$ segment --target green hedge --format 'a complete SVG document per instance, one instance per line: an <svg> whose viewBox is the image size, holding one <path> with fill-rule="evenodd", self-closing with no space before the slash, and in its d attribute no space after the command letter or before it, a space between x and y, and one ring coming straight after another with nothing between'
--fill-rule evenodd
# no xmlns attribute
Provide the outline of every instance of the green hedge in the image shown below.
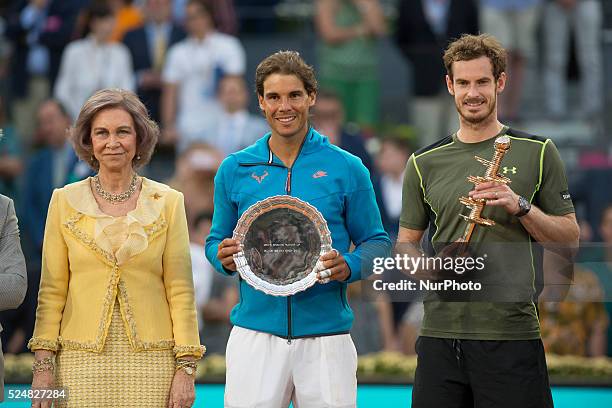
<svg viewBox="0 0 612 408"><path fill-rule="evenodd" d="M573 356L562 356L547 354L547 364L550 377L553 382L563 383L570 382L587 382L591 381L598 384L607 383L612 384L612 358L589 358ZM361 356L358 363L358 377L363 381L394 379L396 381L413 382L414 374L416 367L416 356L407 356L397 353L388 353L385 352Z"/></svg>
<svg viewBox="0 0 612 408"><path fill-rule="evenodd" d="M570 356L547 355L547 363L552 382L574 382L587 383L591 382L599 384L607 383L612 385L612 358L589 358ZM397 353L388 353L385 352L360 356L358 364L358 377L361 382L409 382L413 381L416 364L416 356L407 356ZM5 383L31 383L31 366L33 359L33 354L23 354L19 355L5 355ZM225 356L212 354L199 362L197 380L205 382L214 381L223 381L225 373Z"/></svg>

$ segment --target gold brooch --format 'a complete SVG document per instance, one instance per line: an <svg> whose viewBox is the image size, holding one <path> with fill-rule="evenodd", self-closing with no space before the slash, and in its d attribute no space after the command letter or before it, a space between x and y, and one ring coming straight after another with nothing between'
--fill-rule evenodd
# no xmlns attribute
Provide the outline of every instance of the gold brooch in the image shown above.
<svg viewBox="0 0 612 408"><path fill-rule="evenodd" d="M155 192L152 196L153 199L157 200L162 197L160 194L156 193Z"/></svg>

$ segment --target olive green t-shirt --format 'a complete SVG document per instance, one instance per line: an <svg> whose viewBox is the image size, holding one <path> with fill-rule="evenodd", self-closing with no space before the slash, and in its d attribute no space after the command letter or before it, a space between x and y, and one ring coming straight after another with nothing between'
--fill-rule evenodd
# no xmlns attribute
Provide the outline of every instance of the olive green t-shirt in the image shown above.
<svg viewBox="0 0 612 408"><path fill-rule="evenodd" d="M499 173L511 180L509 187L516 193L528 199L546 214L559 216L575 212L569 195L564 168L558 151L552 141L504 127L498 136L476 143L463 143L454 135L445 138L435 144L419 150L410 157L405 172L400 227L416 230L429 229L427 240L435 252L445 245L462 237L467 224L458 214L468 215L469 209L458 201L475 187L467 179L468 175L483 176L486 167L475 159L474 155L489 160L493 157L495 139L505 133L511 138L511 146L504 156ZM500 207L485 206L481 216L495 221L496 225L488 227L477 226L471 238L470 253L473 257L485 255L488 271L493 273L497 279L495 289L501 294L508 294L508 298L499 302L489 298L484 301L448 302L427 294L424 304L425 311L421 335L434 337L485 340L515 340L536 339L540 337L536 308L532 300L536 291L536 271L541 263L541 252L536 250L535 244L518 219Z"/></svg>

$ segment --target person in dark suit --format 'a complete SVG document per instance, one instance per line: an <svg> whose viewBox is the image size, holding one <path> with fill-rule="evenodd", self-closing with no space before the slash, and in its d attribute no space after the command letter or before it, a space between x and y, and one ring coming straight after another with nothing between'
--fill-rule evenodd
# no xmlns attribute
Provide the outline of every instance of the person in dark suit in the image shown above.
<svg viewBox="0 0 612 408"><path fill-rule="evenodd" d="M327 89L322 89L317 94L316 104L313 108L312 120L315 127L333 144L360 158L365 167L369 170L370 174L373 179L376 171L371 155L367 151L364 137L357 126L348 126L346 122L345 109L339 95L335 91Z"/></svg>
<svg viewBox="0 0 612 408"><path fill-rule="evenodd" d="M65 47L72 39L77 18L81 9L87 5L88 0L17 0L10 8L7 15L6 35L12 46L13 52L10 64L10 91L15 101L13 113L19 133L25 137L29 137L33 130L31 119L34 115L37 107L40 102L48 97L58 74L62 54Z"/></svg>
<svg viewBox="0 0 612 408"><path fill-rule="evenodd" d="M15 210L12 199L0 194L0 311L17 308L22 302L25 296L27 287L27 278L25 260L19 241L19 232ZM4 362L2 352L0 349L0 401L3 401L4 391ZM0 331L3 329L0 324Z"/></svg>
<svg viewBox="0 0 612 408"><path fill-rule="evenodd" d="M411 65L413 94L411 110L411 119L418 131L421 145L428 145L449 134L451 123L456 123L456 115L444 81L445 69L440 58L450 40L457 38L462 34L478 34L478 12L475 0L415 0L398 2L398 20L396 26L395 40L403 55Z"/></svg>
<svg viewBox="0 0 612 408"><path fill-rule="evenodd" d="M18 210L22 216L23 248L28 260L28 293L22 305L16 310L3 312L0 318L5 330L1 335L6 351L13 353L27 352L26 342L32 335L40 276L42 248L47 212L52 193L54 189L89 176L91 172L85 163L79 162L67 138L67 131L72 122L65 108L57 100L47 100L39 106L37 116L37 137L44 146L31 156L26 168L21 195L21 204Z"/></svg>
<svg viewBox="0 0 612 408"><path fill-rule="evenodd" d="M149 111L151 116L158 123L160 119L160 100L162 83L161 78L161 70L164 64L166 51L169 47L185 38L185 32L178 26L172 23L171 13L172 5L172 0L147 0L144 8L146 23L143 27L130 31L123 37L123 42L128 48L132 57L133 67L136 76L137 94Z"/></svg>
<svg viewBox="0 0 612 408"><path fill-rule="evenodd" d="M24 220L24 230L32 241L37 252L42 250L42 245L47 212L53 189L62 187L66 184L80 180L90 175L90 171L85 163L79 162L67 138L67 131L71 124L71 119L64 107L57 100L47 100L39 107L37 116L38 124L38 136L44 146L32 156L27 166L24 183L23 197L24 213L28 215Z"/></svg>

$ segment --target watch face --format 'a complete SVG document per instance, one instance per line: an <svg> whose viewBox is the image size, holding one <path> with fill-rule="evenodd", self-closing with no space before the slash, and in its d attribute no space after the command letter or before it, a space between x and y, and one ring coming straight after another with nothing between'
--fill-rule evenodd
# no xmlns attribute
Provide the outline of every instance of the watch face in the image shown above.
<svg viewBox="0 0 612 408"><path fill-rule="evenodd" d="M528 213L531 207L531 205L527 199L521 196L520 196L518 200L519 210L518 216L522 216Z"/></svg>
<svg viewBox="0 0 612 408"><path fill-rule="evenodd" d="M189 367L185 367L184 369L187 374L189 375L193 375L193 368Z"/></svg>

